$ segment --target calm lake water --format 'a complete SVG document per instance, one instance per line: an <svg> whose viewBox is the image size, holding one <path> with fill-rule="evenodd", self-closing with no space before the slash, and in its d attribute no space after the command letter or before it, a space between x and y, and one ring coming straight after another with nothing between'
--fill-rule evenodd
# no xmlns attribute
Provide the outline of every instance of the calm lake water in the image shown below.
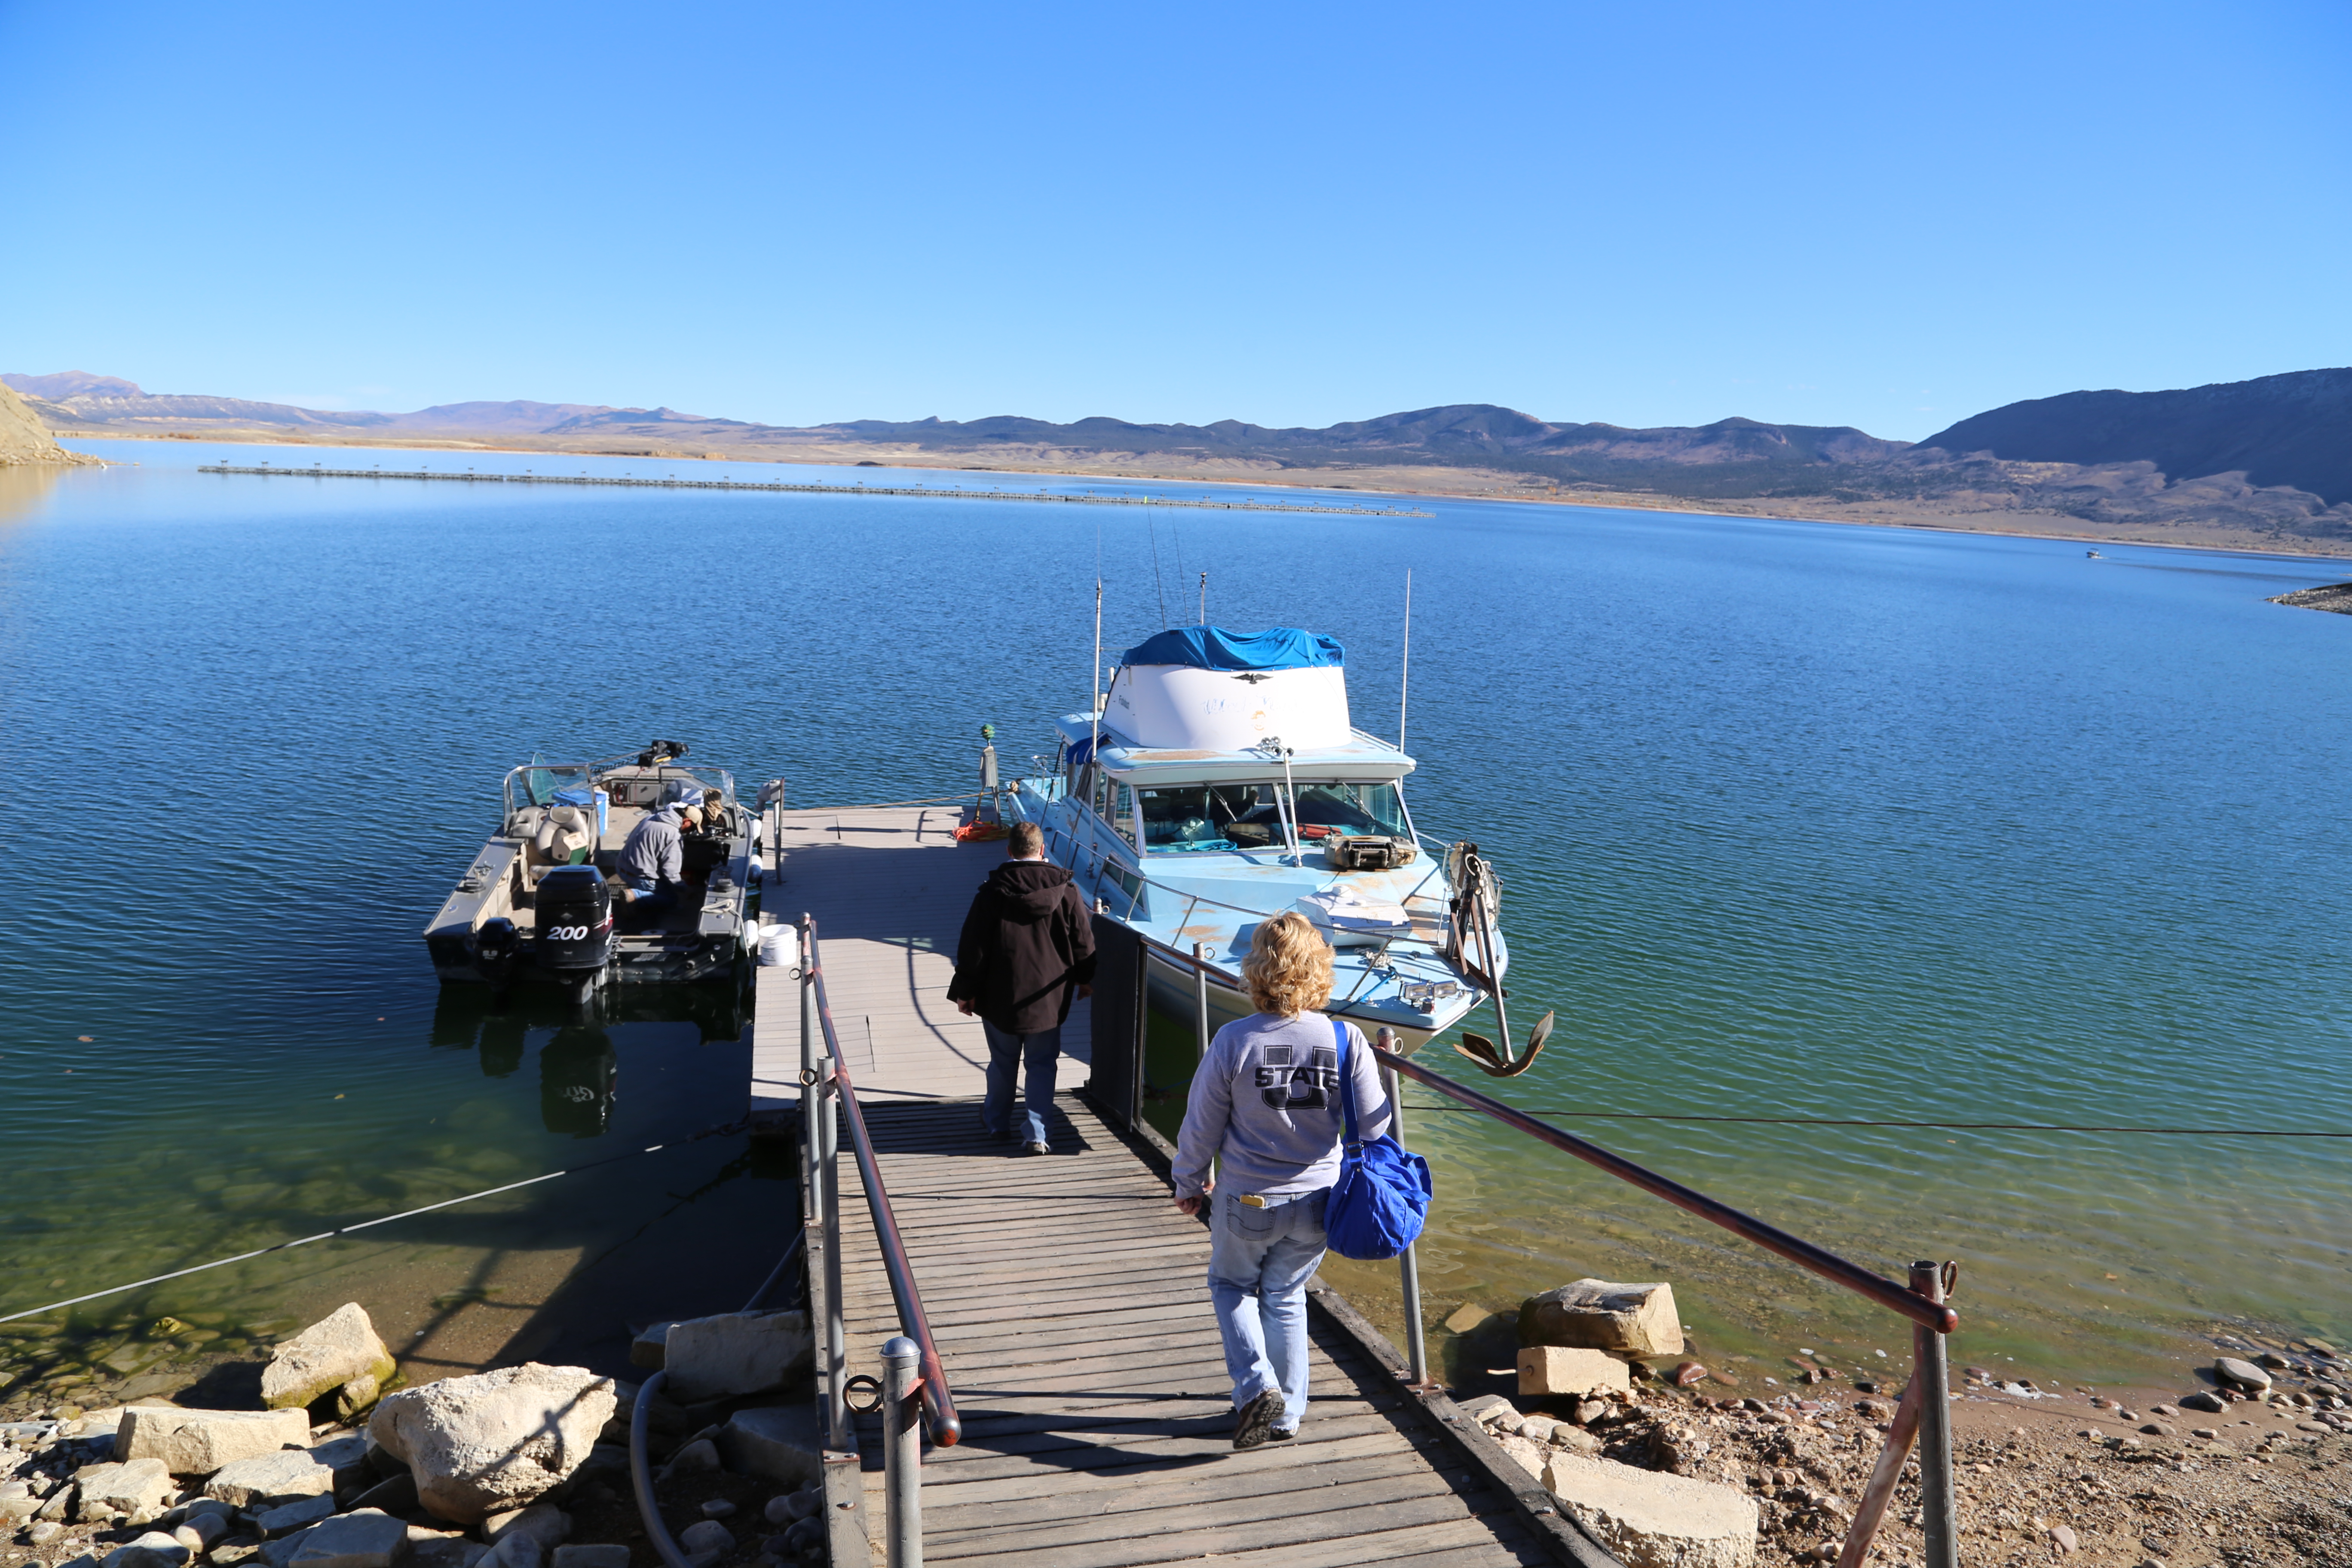
<svg viewBox="0 0 2352 1568"><path fill-rule="evenodd" d="M1402 574L1414 571L1410 798L1424 835L1478 839L1505 875L1517 1017L1559 1009L1556 1043L1506 1097L1549 1111L2347 1131L2347 735L2352 735L2352 619L2269 605L2263 596L2340 576L2327 563L2055 542L1505 503L1424 501L1433 517L1370 519L902 499L547 489L200 476L199 460L529 468L547 458L87 443L137 468L0 479L0 723L20 764L5 801L10 963L0 984L0 1313L694 1131L740 1111L747 1048L728 1012L665 997L600 1032L441 1004L416 933L490 826L499 773L525 756L605 755L674 736L750 786L783 774L795 805L894 799L966 788L982 721L1011 758L1050 749L1045 718L1084 701L1097 563L1108 580L1107 648L1189 616L1204 570L1213 620L1308 625L1345 641L1359 723L1393 730ZM1926 1256L1960 1259L1961 1358L2108 1379L2158 1374L2212 1321L2352 1338L2352 1142L1586 1120L1570 1124L1607 1145L1891 1274ZM1671 1279L1707 1354L1760 1356L1826 1342L1905 1353L1897 1324L1601 1173L1463 1116L1429 1110L1412 1123L1441 1186L1423 1264L1433 1317L1584 1276ZM415 1290L455 1292L499 1248L604 1259L720 1187L789 1213L789 1188L727 1139L84 1309L85 1326L173 1310L234 1337L341 1289L321 1258L394 1275L431 1250ZM610 1075L620 1089L602 1131L578 1090ZM643 459L562 459L562 468L664 473ZM1171 490L974 474L974 484ZM1370 1306L1389 1270L1334 1271ZM748 467L746 477L889 477Z"/></svg>

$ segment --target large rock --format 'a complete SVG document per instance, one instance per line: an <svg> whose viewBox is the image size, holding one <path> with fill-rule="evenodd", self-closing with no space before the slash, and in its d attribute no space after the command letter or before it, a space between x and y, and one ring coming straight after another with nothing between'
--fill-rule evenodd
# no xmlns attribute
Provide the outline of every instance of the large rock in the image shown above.
<svg viewBox="0 0 2352 1568"><path fill-rule="evenodd" d="M205 1495L252 1511L330 1493L334 1489L335 1470L320 1463L309 1453L296 1448L238 1460L220 1468L205 1485Z"/></svg>
<svg viewBox="0 0 2352 1568"><path fill-rule="evenodd" d="M1752 1568L1757 1557L1759 1514L1753 1500L1729 1488L1601 1459L1556 1453L1544 1468L1543 1483L1563 1507L1627 1568Z"/></svg>
<svg viewBox="0 0 2352 1568"><path fill-rule="evenodd" d="M813 1342L806 1312L796 1310L729 1314L669 1323L662 1346L662 1366L668 1372L666 1391L674 1400L690 1404L779 1389L812 1365Z"/></svg>
<svg viewBox="0 0 2352 1568"><path fill-rule="evenodd" d="M411 1469L422 1506L438 1518L467 1525L531 1501L563 1480L587 1458L600 1431L617 1407L611 1382L582 1368L530 1364L451 1379L387 1396L377 1407L367 1430L373 1441Z"/></svg>
<svg viewBox="0 0 2352 1568"><path fill-rule="evenodd" d="M373 1401L381 1385L394 1375L396 1364L374 1331L366 1311L356 1303L350 1303L278 1346L262 1376L262 1403L270 1408L305 1408L327 1395L351 1389L340 1404L353 1410Z"/></svg>
<svg viewBox="0 0 2352 1568"><path fill-rule="evenodd" d="M100 1559L103 1568L180 1568L191 1560L192 1552L173 1536L150 1531L124 1545L108 1552Z"/></svg>
<svg viewBox="0 0 2352 1568"><path fill-rule="evenodd" d="M1519 1351L1517 1357L1517 1392L1522 1395L1555 1395L1591 1394L1604 1391L1631 1392L1630 1373L1626 1363L1597 1350L1535 1344Z"/></svg>
<svg viewBox="0 0 2352 1568"><path fill-rule="evenodd" d="M115 1455L120 1459L156 1458L173 1474L207 1476L234 1462L308 1446L310 1434L309 1420L302 1410L229 1411L132 1407L125 1410L117 1427Z"/></svg>
<svg viewBox="0 0 2352 1568"><path fill-rule="evenodd" d="M405 1555L408 1528L404 1521L371 1509L325 1520L308 1531L291 1561L294 1568L393 1568L395 1558Z"/></svg>
<svg viewBox="0 0 2352 1568"><path fill-rule="evenodd" d="M737 1412L719 1433L718 1445L728 1468L737 1474L770 1479L797 1489L823 1483L823 1436L813 1405L796 1404L789 1406L754 1408Z"/></svg>
<svg viewBox="0 0 2352 1568"><path fill-rule="evenodd" d="M1664 1283L1624 1284L1585 1279L1526 1300L1518 1320L1521 1344L1595 1348L1636 1357L1681 1355L1685 1343L1671 1286Z"/></svg>
<svg viewBox="0 0 2352 1568"><path fill-rule="evenodd" d="M100 1521L121 1516L133 1525L143 1524L165 1511L167 1501L177 1491L164 1465L154 1458L83 1467L75 1476L79 1489L79 1514L83 1521Z"/></svg>
<svg viewBox="0 0 2352 1568"><path fill-rule="evenodd" d="M2227 1384L2259 1392L2272 1387L2273 1380L2269 1373L2254 1363L2233 1357L2221 1356L2214 1363L2214 1370L2218 1376Z"/></svg>

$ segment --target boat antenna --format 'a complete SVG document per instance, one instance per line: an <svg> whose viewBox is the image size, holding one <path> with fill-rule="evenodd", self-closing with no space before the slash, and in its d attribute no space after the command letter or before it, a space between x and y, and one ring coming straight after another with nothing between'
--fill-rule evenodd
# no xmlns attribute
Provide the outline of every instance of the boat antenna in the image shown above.
<svg viewBox="0 0 2352 1568"><path fill-rule="evenodd" d="M1199 574L1200 600L1199 624L1204 626L1208 624L1206 618L1205 604L1206 584L1208 574L1204 571Z"/></svg>
<svg viewBox="0 0 2352 1568"><path fill-rule="evenodd" d="M1156 519L1149 520L1155 575L1155 588L1158 595L1160 617L1163 630L1169 628L1163 582L1160 575L1160 555L1157 545L1156 530Z"/></svg>
<svg viewBox="0 0 2352 1568"><path fill-rule="evenodd" d="M1405 748L1407 698L1409 690L1409 668L1412 570L1408 568L1405 580L1402 648L1401 663L1399 729L1398 749L1401 753Z"/></svg>
<svg viewBox="0 0 2352 1568"><path fill-rule="evenodd" d="M1103 705L1101 688L1101 634L1103 591L1102 580L1098 575L1096 585L1095 605L1095 638L1093 660L1090 671L1090 714L1092 728L1088 763L1094 765L1099 747L1100 721Z"/></svg>

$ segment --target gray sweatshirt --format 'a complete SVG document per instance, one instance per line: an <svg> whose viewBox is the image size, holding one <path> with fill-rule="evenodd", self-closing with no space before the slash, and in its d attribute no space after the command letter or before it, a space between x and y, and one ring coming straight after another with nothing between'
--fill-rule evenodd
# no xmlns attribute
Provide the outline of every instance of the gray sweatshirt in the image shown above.
<svg viewBox="0 0 2352 1568"><path fill-rule="evenodd" d="M640 882L675 883L682 877L682 837L679 818L674 806L665 806L644 818L630 834L615 867L621 879L633 884Z"/></svg>
<svg viewBox="0 0 2352 1568"><path fill-rule="evenodd" d="M1339 1173L1343 1124L1339 1096L1338 1051L1331 1020L1312 1011L1293 1018L1258 1013L1219 1029L1193 1078L1173 1169L1177 1198L1202 1194L1214 1157L1223 1156L1220 1185L1238 1194L1288 1195L1331 1186ZM1378 1070L1360 1029L1348 1023L1349 1068L1354 1086L1359 1137L1374 1139L1386 1131L1391 1118Z"/></svg>

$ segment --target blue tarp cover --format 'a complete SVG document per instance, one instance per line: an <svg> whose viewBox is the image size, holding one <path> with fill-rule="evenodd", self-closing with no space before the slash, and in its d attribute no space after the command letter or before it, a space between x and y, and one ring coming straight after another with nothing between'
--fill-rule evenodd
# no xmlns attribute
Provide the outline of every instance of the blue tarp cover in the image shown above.
<svg viewBox="0 0 2352 1568"><path fill-rule="evenodd" d="M1247 671L1336 667L1343 665L1343 647L1335 637L1288 627L1273 627L1257 633L1242 633L1213 626L1192 626L1161 632L1126 652L1123 662L1131 666L1184 666L1217 671Z"/></svg>

